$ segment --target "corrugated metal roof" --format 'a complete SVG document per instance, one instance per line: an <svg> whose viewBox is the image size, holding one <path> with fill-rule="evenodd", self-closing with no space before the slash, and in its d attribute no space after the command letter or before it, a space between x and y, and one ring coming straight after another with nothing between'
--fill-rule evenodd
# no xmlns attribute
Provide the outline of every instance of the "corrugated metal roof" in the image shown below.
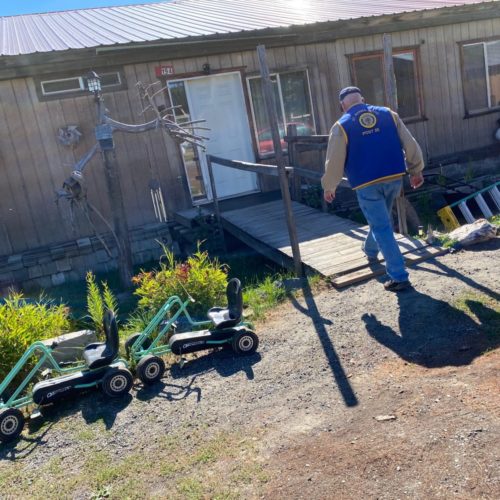
<svg viewBox="0 0 500 500"><path fill-rule="evenodd" d="M239 32L373 16L480 3L492 3L481 0L464 0L460 1L444 0L246 0L175 0L169 2L128 6L87 9L6 17L0 17L0 55L15 55L127 44L137 42L150 42Z"/></svg>

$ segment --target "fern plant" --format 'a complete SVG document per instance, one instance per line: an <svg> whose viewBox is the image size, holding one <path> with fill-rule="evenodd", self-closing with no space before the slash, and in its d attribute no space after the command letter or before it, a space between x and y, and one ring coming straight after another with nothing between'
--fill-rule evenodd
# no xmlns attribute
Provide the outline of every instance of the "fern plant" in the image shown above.
<svg viewBox="0 0 500 500"><path fill-rule="evenodd" d="M98 285L92 272L88 272L86 276L87 290L87 306L88 316L97 335L97 336L102 338L104 336L103 321L105 311L108 309L112 310L116 314L118 314L118 303L116 298L106 282L101 282L101 287Z"/></svg>

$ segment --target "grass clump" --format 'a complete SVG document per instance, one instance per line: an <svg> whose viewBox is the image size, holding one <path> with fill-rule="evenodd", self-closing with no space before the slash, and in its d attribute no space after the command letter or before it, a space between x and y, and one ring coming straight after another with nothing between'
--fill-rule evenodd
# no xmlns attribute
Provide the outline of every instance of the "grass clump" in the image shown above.
<svg viewBox="0 0 500 500"><path fill-rule="evenodd" d="M500 226L500 213L499 215L495 215L490 218L489 221L491 223L496 226Z"/></svg>
<svg viewBox="0 0 500 500"><path fill-rule="evenodd" d="M249 314L253 319L257 319L262 318L266 311L274 307L285 299L286 295L286 291L279 276L273 277L267 276L264 281L253 286L250 286L243 291L243 300L245 305L250 309Z"/></svg>
<svg viewBox="0 0 500 500"><path fill-rule="evenodd" d="M500 302L487 295L476 292L466 292L456 299L454 306L466 314L479 324L481 329L485 334L489 341L498 341L500 338Z"/></svg>
<svg viewBox="0 0 500 500"><path fill-rule="evenodd" d="M444 248L451 248L455 247L458 243L458 241L452 238L450 238L448 234L442 234L438 235L435 235L435 240L438 245Z"/></svg>

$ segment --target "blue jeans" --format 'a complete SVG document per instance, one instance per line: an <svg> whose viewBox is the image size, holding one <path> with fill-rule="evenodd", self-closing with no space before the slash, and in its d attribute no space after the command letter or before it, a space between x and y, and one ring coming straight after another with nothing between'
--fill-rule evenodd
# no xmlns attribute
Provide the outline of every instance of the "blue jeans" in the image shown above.
<svg viewBox="0 0 500 500"><path fill-rule="evenodd" d="M402 180L399 179L391 181L378 183L356 190L358 201L361 209L368 222L370 229L363 246L363 250L368 257L376 257L380 250L385 260L387 274L392 279L396 281L406 281L408 278L408 273L405 268L403 258L394 236L391 213L393 204L401 189L402 185Z"/></svg>

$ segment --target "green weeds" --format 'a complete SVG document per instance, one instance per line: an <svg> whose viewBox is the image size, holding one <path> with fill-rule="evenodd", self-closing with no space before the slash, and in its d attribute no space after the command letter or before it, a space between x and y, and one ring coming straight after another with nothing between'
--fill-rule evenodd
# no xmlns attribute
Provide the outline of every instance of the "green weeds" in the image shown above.
<svg viewBox="0 0 500 500"><path fill-rule="evenodd" d="M6 375L33 342L55 337L70 331L71 323L68 317L68 309L63 305L55 305L45 302L42 298L37 301L26 301L21 294L13 293L0 304L0 380L3 380ZM29 362L21 376L31 368L33 363Z"/></svg>
<svg viewBox="0 0 500 500"><path fill-rule="evenodd" d="M476 292L466 292L456 299L454 306L465 313L475 321L486 335L489 341L497 341L500 337L500 302L487 295Z"/></svg>

